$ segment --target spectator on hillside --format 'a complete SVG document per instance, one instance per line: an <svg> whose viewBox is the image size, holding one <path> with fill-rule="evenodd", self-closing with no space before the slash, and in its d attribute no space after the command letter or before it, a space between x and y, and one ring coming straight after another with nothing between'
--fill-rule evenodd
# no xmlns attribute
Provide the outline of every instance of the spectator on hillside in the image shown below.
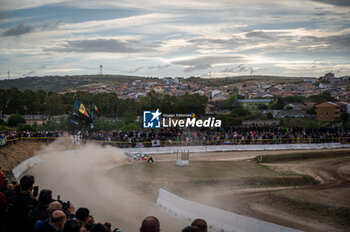
<svg viewBox="0 0 350 232"><path fill-rule="evenodd" d="M201 232L201 230L196 226L189 226L185 227L182 231L183 232Z"/></svg>
<svg viewBox="0 0 350 232"><path fill-rule="evenodd" d="M62 210L62 206L60 202L56 201L54 201L50 203L48 207L47 212L50 218L54 211L58 210ZM40 227L47 226L48 223L49 225L49 218L47 218L47 219L39 221L36 222L34 228L34 232L35 232L42 228Z"/></svg>
<svg viewBox="0 0 350 232"><path fill-rule="evenodd" d="M159 232L160 230L160 225L159 221L156 217L152 216L148 216L143 220L141 225L140 232Z"/></svg>
<svg viewBox="0 0 350 232"><path fill-rule="evenodd" d="M39 232L55 232L62 231L66 222L66 214L61 210L55 210L50 217L49 222L50 223L46 224L36 231Z"/></svg>
<svg viewBox="0 0 350 232"><path fill-rule="evenodd" d="M34 209L38 205L38 201L33 198L31 194L33 187L35 181L33 175L26 175L21 178L20 183L20 191L13 197L8 200L8 222L9 230L15 232L21 232L30 231L30 227L27 222L27 216L30 210Z"/></svg>
<svg viewBox="0 0 350 232"><path fill-rule="evenodd" d="M48 218L49 218L48 207L49 205L52 201L52 191L50 190L44 189L40 191L39 198L39 202L38 206L34 209L30 211L27 217L27 221L30 227L31 227L31 231L33 231L35 223L40 220L44 220Z"/></svg>
<svg viewBox="0 0 350 232"><path fill-rule="evenodd" d="M207 224L205 220L200 218L197 218L199 219L195 219L192 223L191 226L195 226L199 228L201 232L207 232Z"/></svg>

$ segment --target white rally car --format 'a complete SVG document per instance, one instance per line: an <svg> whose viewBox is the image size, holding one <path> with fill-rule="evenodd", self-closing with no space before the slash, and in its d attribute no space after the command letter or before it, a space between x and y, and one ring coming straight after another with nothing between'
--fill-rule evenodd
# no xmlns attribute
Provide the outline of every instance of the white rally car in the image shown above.
<svg viewBox="0 0 350 232"><path fill-rule="evenodd" d="M142 161L149 163L155 162L154 161L154 160L152 156L150 156L140 153L131 153L130 155L129 153L129 157L133 160L137 160Z"/></svg>

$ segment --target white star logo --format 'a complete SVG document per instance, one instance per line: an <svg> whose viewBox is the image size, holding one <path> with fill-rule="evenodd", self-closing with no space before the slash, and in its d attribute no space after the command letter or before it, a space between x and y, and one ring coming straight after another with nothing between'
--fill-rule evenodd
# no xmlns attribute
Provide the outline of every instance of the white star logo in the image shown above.
<svg viewBox="0 0 350 232"><path fill-rule="evenodd" d="M158 108L157 111L155 113L151 113L153 116L151 120L151 122L155 119L159 120L159 116L161 115L161 111L160 113Z"/></svg>

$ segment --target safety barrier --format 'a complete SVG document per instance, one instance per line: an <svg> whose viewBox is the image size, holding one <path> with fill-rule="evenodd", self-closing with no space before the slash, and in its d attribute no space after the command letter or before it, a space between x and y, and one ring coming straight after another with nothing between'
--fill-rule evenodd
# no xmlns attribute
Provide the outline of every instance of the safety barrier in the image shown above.
<svg viewBox="0 0 350 232"><path fill-rule="evenodd" d="M18 180L21 175L28 169L33 166L40 163L44 162L44 155L36 155L38 156L34 156L22 162L18 165L12 170L13 176Z"/></svg>
<svg viewBox="0 0 350 232"><path fill-rule="evenodd" d="M217 152L240 151L248 151L281 150L302 150L325 149L350 148L350 144L332 143L319 143L315 144L282 144L260 145L221 145L199 146L184 146L162 147L135 148L121 148L126 153L160 154L169 153L175 153L179 151L185 150L192 153L195 152Z"/></svg>
<svg viewBox="0 0 350 232"><path fill-rule="evenodd" d="M169 213L181 218L182 219L188 221L192 221L197 218L202 218L206 220L209 227L209 231L214 231L227 232L225 231L236 232L299 232L301 231L290 228L244 216L198 203L192 201L186 200L167 191L160 188L159 193L157 201L157 205L161 208Z"/></svg>
<svg viewBox="0 0 350 232"><path fill-rule="evenodd" d="M350 137L331 137L319 138L316 137L312 138L294 138L272 139L252 139L212 140L202 141L204 140L197 140L189 142L187 141L173 141L167 140L158 142L160 147L185 146L202 146L225 145L225 146L232 145L275 145L284 144L282 145L291 144L310 144L333 143L350 144ZM139 145L142 147L152 147L152 141L134 141L130 142L126 141L115 141L88 139L79 139L79 143L85 143L89 142L92 143L107 144L121 147L122 148L131 147L135 147ZM7 139L7 144L21 140L30 140L41 141L66 140L72 141L77 140L73 138L61 137L18 137L20 138Z"/></svg>

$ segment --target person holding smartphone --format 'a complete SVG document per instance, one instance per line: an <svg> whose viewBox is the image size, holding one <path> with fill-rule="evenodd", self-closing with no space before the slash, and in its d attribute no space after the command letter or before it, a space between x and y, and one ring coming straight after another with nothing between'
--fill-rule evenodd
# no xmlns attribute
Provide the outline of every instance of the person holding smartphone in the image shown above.
<svg viewBox="0 0 350 232"><path fill-rule="evenodd" d="M30 211L27 218L27 222L32 230L29 231L33 231L35 223L40 220L44 220L49 218L49 215L47 211L49 205L52 201L53 200L52 195L52 191L47 189L44 189L40 191L39 198L39 203L37 207ZM35 198L38 194L37 195L38 187L34 185L33 196Z"/></svg>

